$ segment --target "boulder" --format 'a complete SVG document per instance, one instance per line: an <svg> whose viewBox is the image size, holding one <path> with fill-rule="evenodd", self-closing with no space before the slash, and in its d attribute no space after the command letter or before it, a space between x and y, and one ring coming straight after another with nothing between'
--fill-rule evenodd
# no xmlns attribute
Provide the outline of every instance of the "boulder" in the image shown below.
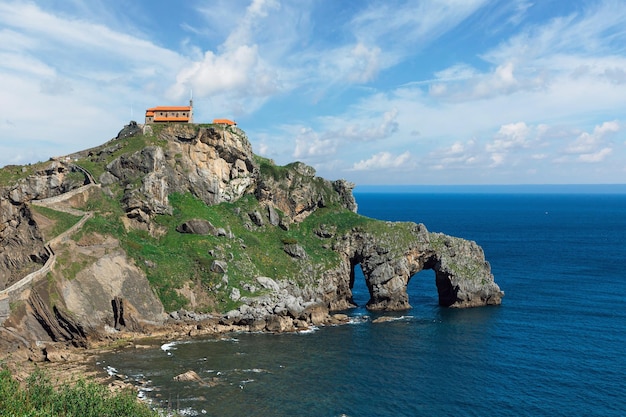
<svg viewBox="0 0 626 417"><path fill-rule="evenodd" d="M280 217L275 209L272 205L268 205L268 215L269 221L272 226L278 226L280 223Z"/></svg>
<svg viewBox="0 0 626 417"><path fill-rule="evenodd" d="M257 277L256 279L259 284L265 289L269 289L276 292L280 290L278 283L271 278L267 277Z"/></svg>
<svg viewBox="0 0 626 417"><path fill-rule="evenodd" d="M284 251L289 255L294 258L296 258L303 259L307 257L307 254L303 247L298 244L286 244L284 247Z"/></svg>
<svg viewBox="0 0 626 417"><path fill-rule="evenodd" d="M207 220L201 219L191 219L179 225L176 229L179 233L183 233L203 235L210 235L217 236L219 232L219 229L215 228L212 223ZM225 234L225 230L223 233Z"/></svg>
<svg viewBox="0 0 626 417"><path fill-rule="evenodd" d="M194 371L192 370L188 370L188 371L173 377L173 380L181 382L195 382L202 383L204 382L200 376Z"/></svg>
<svg viewBox="0 0 626 417"><path fill-rule="evenodd" d="M290 331L294 331L295 329L293 319L287 316L272 315L268 317L267 321L266 328L269 332L280 333Z"/></svg>
<svg viewBox="0 0 626 417"><path fill-rule="evenodd" d="M241 297L241 295L240 290L236 288L232 288L229 298L233 301L238 301Z"/></svg>
<svg viewBox="0 0 626 417"><path fill-rule="evenodd" d="M210 271L212 272L219 273L226 273L227 271L227 266L228 266L226 262L218 260L214 260L211 265L210 267ZM228 278L226 278L226 283L228 283Z"/></svg>
<svg viewBox="0 0 626 417"><path fill-rule="evenodd" d="M248 214L249 217L256 226L260 227L264 225L264 223L263 216L257 211L255 211Z"/></svg>

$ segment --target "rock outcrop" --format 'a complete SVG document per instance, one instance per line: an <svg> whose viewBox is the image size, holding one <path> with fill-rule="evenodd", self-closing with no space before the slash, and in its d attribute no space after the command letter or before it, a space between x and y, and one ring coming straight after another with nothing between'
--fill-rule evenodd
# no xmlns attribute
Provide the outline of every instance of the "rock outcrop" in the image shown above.
<svg viewBox="0 0 626 417"><path fill-rule="evenodd" d="M129 217L147 225L155 214L172 214L167 195L174 193L184 193L189 192L209 205L227 201L233 201L252 191L258 175L258 170L250 144L243 132L230 130L218 131L213 128L198 128L193 125L178 124L166 127L160 132L159 139L166 141L166 146L148 146L136 152L122 155L108 164L104 173L99 179L103 186L122 186L124 190L122 200ZM111 152L104 149L101 153Z"/></svg>
<svg viewBox="0 0 626 417"><path fill-rule="evenodd" d="M53 160L45 163L39 164L35 167L21 168L27 175L11 185L0 188L0 290L6 288L27 274L41 267L47 260L48 256L42 234L34 219L34 215L28 205L30 201L53 197L68 192L85 184L87 180L83 173L76 167L65 162ZM15 169L7 166L6 170Z"/></svg>
<svg viewBox="0 0 626 417"><path fill-rule="evenodd" d="M304 329L314 325L344 322L347 316L331 313L353 307L352 291L356 267L362 270L370 295L368 309L393 311L411 308L405 287L415 274L425 269L432 269L441 306L460 308L500 304L504 293L498 288L481 248L474 242L428 231L423 224L383 222L358 216L351 184L343 180L331 181L317 177L313 168L298 162L280 168L271 161L256 157L246 136L240 129L178 124L154 127L154 135L138 124L130 124L109 144L45 163L0 190L0 310L7 334L15 335L15 343L38 340L62 341L85 347L91 338L126 332L146 332L165 323L166 317L177 322L200 321L210 318L226 328L280 332ZM81 222L94 218L91 228L48 246L41 229L45 216L36 217L28 205L34 200L77 193L72 204L88 214ZM186 263L177 263L176 284L153 278L167 256L154 260L151 256L165 235L188 248ZM182 208L169 201L173 194L190 195L204 208L168 224L162 216L173 216ZM13 294L1 292L10 284L50 261L43 276ZM167 317L162 299L166 298L205 312L170 309ZM195 214L222 202L228 208L204 218ZM99 186L82 187L94 181L90 173L78 165L97 166ZM106 198L112 206L98 207ZM228 308L216 312L217 304ZM47 207L55 208L56 197Z"/></svg>
<svg viewBox="0 0 626 417"><path fill-rule="evenodd" d="M294 330L297 323L316 323L312 311L319 311L320 306L327 312L347 309L355 306L352 297L356 268L362 269L370 295L367 308L371 310L394 311L411 309L406 289L410 279L422 270L431 269L435 272L435 283L439 296L439 304L446 307L461 308L500 304L504 294L496 283L481 248L474 242L437 233L429 233L423 224L405 224L404 234L399 232L396 224L388 223L388 232L375 234L361 230L352 230L335 241L334 250L341 254L342 261L336 268L327 270L317 285L303 289L281 281L277 282L267 277L257 277L257 282L264 288L270 291L269 295L247 299L245 304L237 310L229 312L226 317L233 323L256 326L272 331L277 328ZM322 323L329 318L324 318L316 324Z"/></svg>
<svg viewBox="0 0 626 417"><path fill-rule="evenodd" d="M337 203L349 210L356 212L357 205L352 194L354 185L344 180L330 181L315 176L315 169L300 162L295 162L282 169L270 168L266 174L259 179L255 192L258 200L277 208L287 215L293 221L300 222L317 209L326 206Z"/></svg>

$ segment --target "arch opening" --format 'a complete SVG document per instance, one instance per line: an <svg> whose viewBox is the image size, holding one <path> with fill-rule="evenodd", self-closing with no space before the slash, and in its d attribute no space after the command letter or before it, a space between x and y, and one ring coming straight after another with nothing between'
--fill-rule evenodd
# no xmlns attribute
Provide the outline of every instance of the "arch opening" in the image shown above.
<svg viewBox="0 0 626 417"><path fill-rule="evenodd" d="M350 277L349 287L351 292L350 303L356 307L365 307L371 298L372 295L366 279L359 261L357 260L351 260Z"/></svg>
<svg viewBox="0 0 626 417"><path fill-rule="evenodd" d="M438 292L436 286L436 272L431 268L425 268L409 277L406 288L409 303L413 309L430 308L438 305Z"/></svg>

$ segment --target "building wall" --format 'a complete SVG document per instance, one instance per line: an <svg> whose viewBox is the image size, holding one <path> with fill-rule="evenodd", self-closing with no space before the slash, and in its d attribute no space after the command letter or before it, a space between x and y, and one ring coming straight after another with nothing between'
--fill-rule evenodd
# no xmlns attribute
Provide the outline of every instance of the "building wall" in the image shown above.
<svg viewBox="0 0 626 417"><path fill-rule="evenodd" d="M193 123L193 109L191 106L187 107L181 106L181 108L176 108L176 106L171 107L165 106L151 108L146 110L145 122L146 124L171 122L188 123Z"/></svg>

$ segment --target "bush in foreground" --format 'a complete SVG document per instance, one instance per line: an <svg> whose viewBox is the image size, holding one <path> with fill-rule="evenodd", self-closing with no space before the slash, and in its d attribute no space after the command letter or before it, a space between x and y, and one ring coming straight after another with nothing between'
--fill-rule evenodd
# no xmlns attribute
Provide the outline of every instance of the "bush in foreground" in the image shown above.
<svg viewBox="0 0 626 417"><path fill-rule="evenodd" d="M23 385L16 381L9 370L4 367L0 371L0 415L10 417L47 417L51 416L72 417L104 417L129 416L148 417L159 416L158 412L151 410L147 405L137 401L135 393L128 391L113 393L103 386L96 383L80 380L73 384L65 384L59 387L54 387L49 378L42 370L35 371Z"/></svg>

